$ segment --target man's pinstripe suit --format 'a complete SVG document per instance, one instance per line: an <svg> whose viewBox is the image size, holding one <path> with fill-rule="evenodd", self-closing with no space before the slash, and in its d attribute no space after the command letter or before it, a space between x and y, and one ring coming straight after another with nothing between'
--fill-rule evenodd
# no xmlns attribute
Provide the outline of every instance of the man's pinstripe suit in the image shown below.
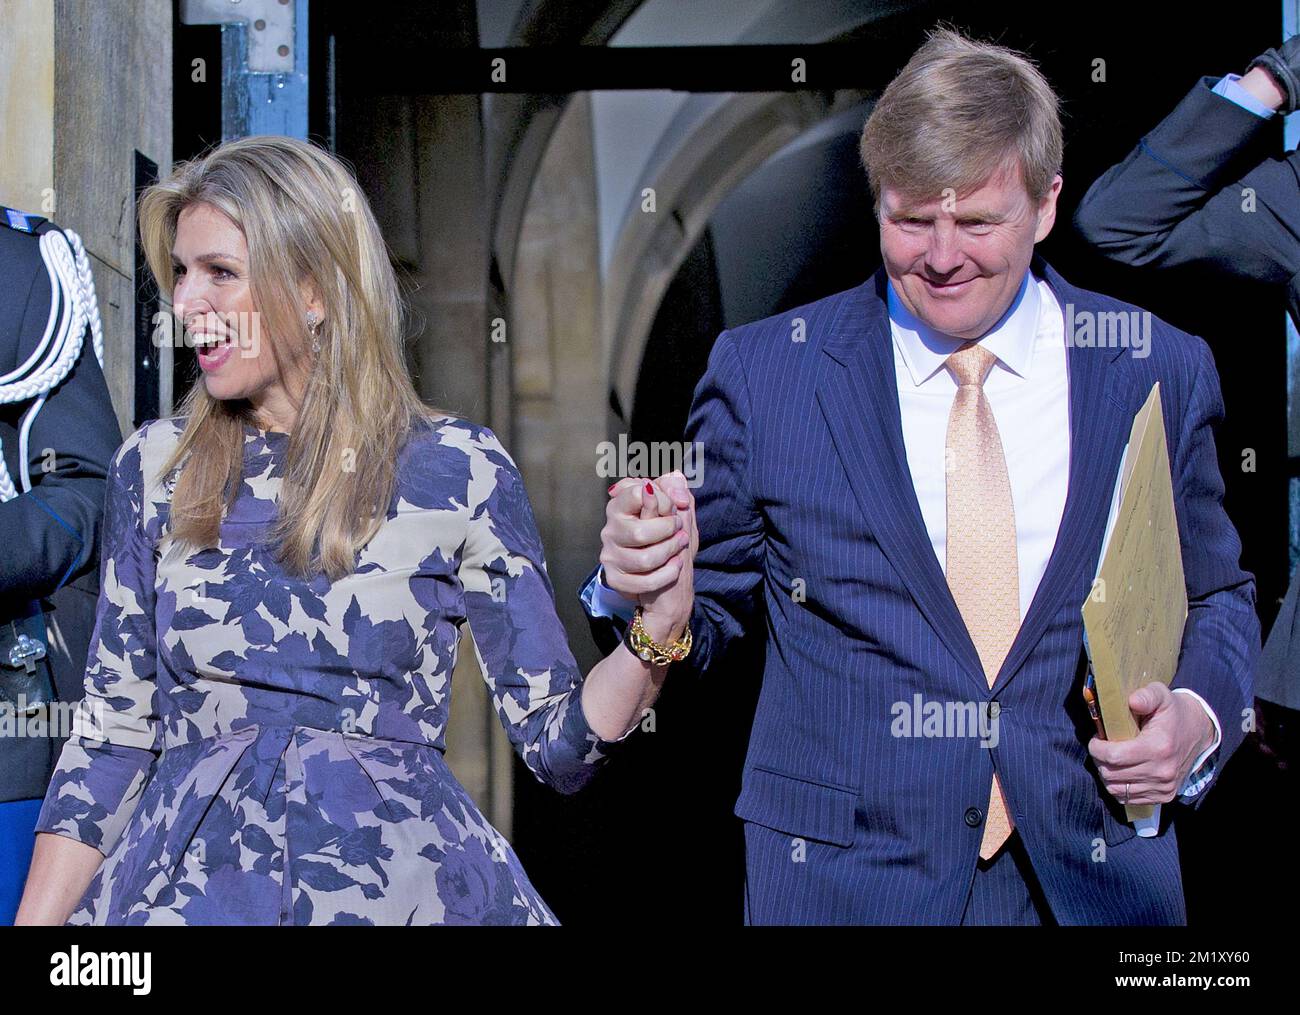
<svg viewBox="0 0 1300 1015"><path fill-rule="evenodd" d="M706 466L695 496L701 543L695 566L694 650L670 676L721 674L727 645L747 630L766 635L763 682L735 813L745 821L747 923L958 923L970 892L994 765L1052 915L1061 924L1178 924L1186 921L1174 825L1153 839L1139 839L1097 777L1086 748L1093 731L1080 695L1084 659L1080 607L1091 590L1115 478L1132 419L1155 381L1160 380L1190 606L1175 685L1195 690L1221 719L1223 735L1216 773L1239 744L1260 642L1252 576L1239 568L1240 541L1226 514L1213 432L1224 411L1216 371L1206 343L1153 318L1148 356L1138 358L1122 347L1068 349L1071 447L1068 496L1055 548L1021 629L991 690L927 535L906 460L882 270L856 288L720 335L695 395L685 440L702 442ZM997 746L988 749L974 736L902 737L891 734L896 702L991 702L999 703ZM1130 312L1137 308L1070 285L1039 257L1031 267L1075 313ZM1209 789L1164 813L1202 803ZM593 616L607 639L615 625Z"/></svg>

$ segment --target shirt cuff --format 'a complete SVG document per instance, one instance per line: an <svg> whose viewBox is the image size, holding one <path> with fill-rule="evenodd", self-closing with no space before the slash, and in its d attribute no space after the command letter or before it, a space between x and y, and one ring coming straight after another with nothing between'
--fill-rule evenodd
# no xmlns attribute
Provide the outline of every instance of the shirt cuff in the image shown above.
<svg viewBox="0 0 1300 1015"><path fill-rule="evenodd" d="M1255 114L1266 119L1272 116L1274 111L1264 104L1238 83L1241 75L1229 74L1221 78L1211 90L1216 94L1229 100Z"/></svg>
<svg viewBox="0 0 1300 1015"><path fill-rule="evenodd" d="M1215 736L1211 745L1197 757L1178 795L1182 797L1193 797L1200 793L1213 778L1217 767L1217 752L1222 739L1221 726L1214 711L1200 695L1188 688L1175 688L1173 693L1181 693L1190 695L1196 699L1206 711L1214 726Z"/></svg>
<svg viewBox="0 0 1300 1015"><path fill-rule="evenodd" d="M603 564L598 570L596 575L583 590L582 597L589 607L592 615L600 617L615 617L630 623L633 617L637 602L628 598L605 584Z"/></svg>

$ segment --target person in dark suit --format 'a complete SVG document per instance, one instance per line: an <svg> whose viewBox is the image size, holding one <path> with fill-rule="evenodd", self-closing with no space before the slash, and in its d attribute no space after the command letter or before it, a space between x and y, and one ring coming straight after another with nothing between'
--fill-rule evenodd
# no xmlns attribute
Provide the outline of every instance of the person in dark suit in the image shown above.
<svg viewBox="0 0 1300 1015"><path fill-rule="evenodd" d="M1224 408L1207 344L1154 318L1140 343L1096 344L1075 339L1079 324L1138 309L1071 284L1033 251L1053 226L1063 146L1056 95L1023 55L944 31L934 33L883 93L864 130L862 148L881 226L882 269L861 286L720 335L695 395L685 439L708 460L693 493L679 472L659 479L681 510L695 511L699 536L689 672L713 676L743 633L767 640L763 681L735 813L744 820L746 923L983 924L1180 924L1187 921L1175 831L1179 812L1199 805L1242 736L1240 723L1260 645L1252 576L1239 569L1240 541L1224 510L1213 435ZM1127 743L1097 740L1080 693L1085 671L1080 608L1092 591L1117 472L1133 418L1157 381L1161 386L1189 609L1173 686L1150 683L1129 698L1143 729ZM614 487L602 536L601 563L581 592L597 633L616 634L635 599L671 584L661 565L672 544L645 538L632 481ZM1122 804L1175 802L1150 838L1126 822Z"/></svg>
<svg viewBox="0 0 1300 1015"><path fill-rule="evenodd" d="M1163 268L1194 264L1208 266L1227 275L1285 287L1290 318L1300 328L1300 151L1273 153L1270 123L1300 107L1300 35L1252 60L1244 76L1201 77L1171 113L1125 157L1093 183L1076 211L1074 222L1079 232L1107 257L1130 265ZM1254 691L1259 700L1292 710L1300 709L1300 584L1295 573L1264 648Z"/></svg>
<svg viewBox="0 0 1300 1015"><path fill-rule="evenodd" d="M80 700L98 590L98 544L109 463L122 437L102 371L103 344L89 265L79 239L41 217L0 206L0 890L0 924L9 925L16 911L32 852L34 823L68 727L53 704Z"/></svg>

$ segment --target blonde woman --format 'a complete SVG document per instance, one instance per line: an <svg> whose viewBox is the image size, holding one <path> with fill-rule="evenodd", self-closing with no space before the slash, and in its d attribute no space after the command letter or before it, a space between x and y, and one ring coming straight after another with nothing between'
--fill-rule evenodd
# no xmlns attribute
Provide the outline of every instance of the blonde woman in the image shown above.
<svg viewBox="0 0 1300 1015"><path fill-rule="evenodd" d="M133 433L114 456L107 493L101 594L80 712L43 802L32 865L17 922L91 924L555 924L512 850L481 814L442 758L451 677L466 619L494 704L513 744L537 778L565 793L584 786L657 695L666 667L644 661L622 644L582 681L558 618L531 507L513 460L490 430L421 403L403 366L403 301L374 217L344 165L315 145L277 136L228 142L143 194L139 223L151 269L172 297L203 371L175 417L151 421ZM693 504L678 509L656 486L625 478L614 499L641 504L646 528L678 536L644 587L644 633L659 646L683 645L692 600Z"/></svg>

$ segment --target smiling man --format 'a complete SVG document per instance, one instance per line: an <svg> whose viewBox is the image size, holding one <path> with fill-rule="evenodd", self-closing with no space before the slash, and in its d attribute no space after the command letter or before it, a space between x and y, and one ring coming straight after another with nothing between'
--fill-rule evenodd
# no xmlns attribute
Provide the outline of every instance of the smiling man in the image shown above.
<svg viewBox="0 0 1300 1015"><path fill-rule="evenodd" d="M879 217L883 268L860 287L720 335L694 399L686 439L701 442L709 466L694 492L677 473L659 479L681 508L698 512L692 654L675 668L713 677L731 643L743 634L766 639L766 666L736 814L745 821L748 923L1176 924L1186 922L1175 829L1180 809L1198 806L1238 743L1259 646L1252 577L1239 568L1240 542L1224 511L1213 433L1224 407L1206 343L1154 318L1147 352L1068 342L1064 307L1078 320L1137 309L1069 284L1033 251L1054 226L1063 147L1056 95L1022 54L936 31L883 93L863 132L862 151ZM1091 592L1116 475L1132 420L1156 380L1162 387L1189 606L1180 664L1171 688L1152 683L1130 699L1142 732L1125 744L1096 740L1081 695L1084 661L1080 607ZM600 567L582 593L598 632L621 626L636 598L669 585L669 542L648 541L631 484L617 485L608 504ZM998 732L982 738L983 721L919 736L896 716L915 700L952 714L972 705ZM1156 837L1138 838L1121 804L1177 801Z"/></svg>

